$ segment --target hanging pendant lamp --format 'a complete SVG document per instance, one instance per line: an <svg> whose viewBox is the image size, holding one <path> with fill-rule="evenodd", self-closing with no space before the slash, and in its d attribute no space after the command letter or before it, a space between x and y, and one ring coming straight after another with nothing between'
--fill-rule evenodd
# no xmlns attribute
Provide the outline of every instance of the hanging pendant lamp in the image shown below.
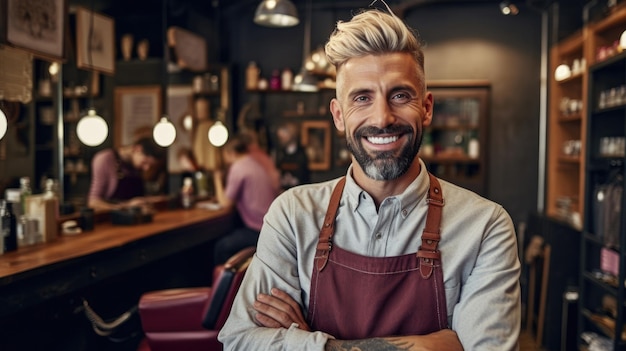
<svg viewBox="0 0 626 351"><path fill-rule="evenodd" d="M5 114L0 107L0 140L4 137L7 131L8 127L8 120Z"/></svg>
<svg viewBox="0 0 626 351"><path fill-rule="evenodd" d="M309 60L310 52L311 23L312 10L311 0L307 0L306 6L307 6L306 10L304 42L303 47L303 65L298 75L294 79L293 91L314 92L319 91L317 78L307 69L307 60Z"/></svg>
<svg viewBox="0 0 626 351"><path fill-rule="evenodd" d="M289 0L263 0L258 6L254 18L254 23L262 26L271 27L291 27L297 25L299 22L297 11L295 5Z"/></svg>
<svg viewBox="0 0 626 351"><path fill-rule="evenodd" d="M161 101L163 113L164 113L153 128L153 139L160 147L170 147L175 141L177 132L175 127L168 117L168 96L169 78L168 65L170 60L169 53L169 49L167 37L167 30L168 0L162 0L161 22L163 38L163 49L164 55L161 66L162 70L161 85Z"/></svg>
<svg viewBox="0 0 626 351"><path fill-rule="evenodd" d="M167 116L163 116L157 124L153 127L153 137L156 143L160 146L164 147L168 147L173 144L176 138L176 130L173 124L169 120Z"/></svg>
<svg viewBox="0 0 626 351"><path fill-rule="evenodd" d="M79 140L85 145L93 147L101 145L106 139L108 135L108 126L105 120L99 115L96 112L93 101L93 92L88 90L89 98L89 107L86 115L81 117L76 127L76 132ZM94 26L93 19L94 15L93 2L92 4L90 14L90 18L88 38L88 44L87 53L89 66L92 67L92 58ZM50 75L56 75L60 69L58 64L51 64L49 68ZM88 87L92 88L95 71L92 71L89 77L89 83Z"/></svg>
<svg viewBox="0 0 626 351"><path fill-rule="evenodd" d="M77 136L82 143L88 146L97 146L101 144L106 140L108 133L108 126L105 120L100 116L96 114L96 110L94 108L90 108L87 113L87 115L81 118L76 127Z"/></svg>

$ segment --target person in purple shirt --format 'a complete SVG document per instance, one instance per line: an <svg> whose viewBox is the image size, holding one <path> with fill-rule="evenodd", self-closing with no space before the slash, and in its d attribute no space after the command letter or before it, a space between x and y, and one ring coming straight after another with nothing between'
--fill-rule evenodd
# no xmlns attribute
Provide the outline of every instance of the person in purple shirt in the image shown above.
<svg viewBox="0 0 626 351"><path fill-rule="evenodd" d="M225 187L223 173L219 170L214 171L214 183L216 200L223 208L236 208L241 222L234 231L218 240L215 247L214 256L215 265L223 263L234 254L245 247L256 245L264 217L270 205L279 193L278 185L273 176L274 172L268 172L265 165L250 153L249 138L245 135L236 135L223 146L223 158L228 168Z"/></svg>
<svg viewBox="0 0 626 351"><path fill-rule="evenodd" d="M105 149L95 154L92 160L90 191L88 197L88 206L100 210L111 210L131 206L140 206L151 200L144 196L144 188L143 173L157 166L158 162L165 157L165 149L156 144L151 137L139 138L133 145L122 146L116 149Z"/></svg>

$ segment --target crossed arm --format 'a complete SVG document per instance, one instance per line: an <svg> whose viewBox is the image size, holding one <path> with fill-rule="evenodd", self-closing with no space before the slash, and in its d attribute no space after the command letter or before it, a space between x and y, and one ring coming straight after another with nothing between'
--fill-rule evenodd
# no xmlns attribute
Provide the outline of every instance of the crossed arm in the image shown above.
<svg viewBox="0 0 626 351"><path fill-rule="evenodd" d="M445 329L434 333L426 335L396 336L355 340L343 340L329 339L325 346L325 351L372 350L390 350L424 351L435 350L462 351L463 348L455 332L449 329ZM300 306L287 293L275 288L271 290L271 295L259 294L253 306L256 313L255 317L258 323L265 327L274 328L288 328L295 322L301 330L312 331L303 316Z"/></svg>

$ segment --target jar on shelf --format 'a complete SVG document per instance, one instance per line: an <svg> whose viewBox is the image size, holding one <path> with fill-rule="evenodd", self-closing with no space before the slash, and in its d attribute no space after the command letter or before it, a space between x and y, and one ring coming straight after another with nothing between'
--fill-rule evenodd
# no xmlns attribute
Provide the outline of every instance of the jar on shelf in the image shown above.
<svg viewBox="0 0 626 351"><path fill-rule="evenodd" d="M246 89L250 90L254 90L258 88L260 71L255 62L251 61L248 65L247 69L246 70Z"/></svg>

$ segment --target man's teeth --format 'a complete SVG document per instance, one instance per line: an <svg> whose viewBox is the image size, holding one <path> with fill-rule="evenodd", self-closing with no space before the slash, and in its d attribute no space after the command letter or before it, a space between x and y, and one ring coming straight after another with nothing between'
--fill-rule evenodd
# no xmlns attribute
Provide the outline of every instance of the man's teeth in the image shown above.
<svg viewBox="0 0 626 351"><path fill-rule="evenodd" d="M371 136L373 137L367 137L367 139L370 143L377 144L386 144L391 143L397 141L399 137L397 136L381 137L377 137Z"/></svg>

